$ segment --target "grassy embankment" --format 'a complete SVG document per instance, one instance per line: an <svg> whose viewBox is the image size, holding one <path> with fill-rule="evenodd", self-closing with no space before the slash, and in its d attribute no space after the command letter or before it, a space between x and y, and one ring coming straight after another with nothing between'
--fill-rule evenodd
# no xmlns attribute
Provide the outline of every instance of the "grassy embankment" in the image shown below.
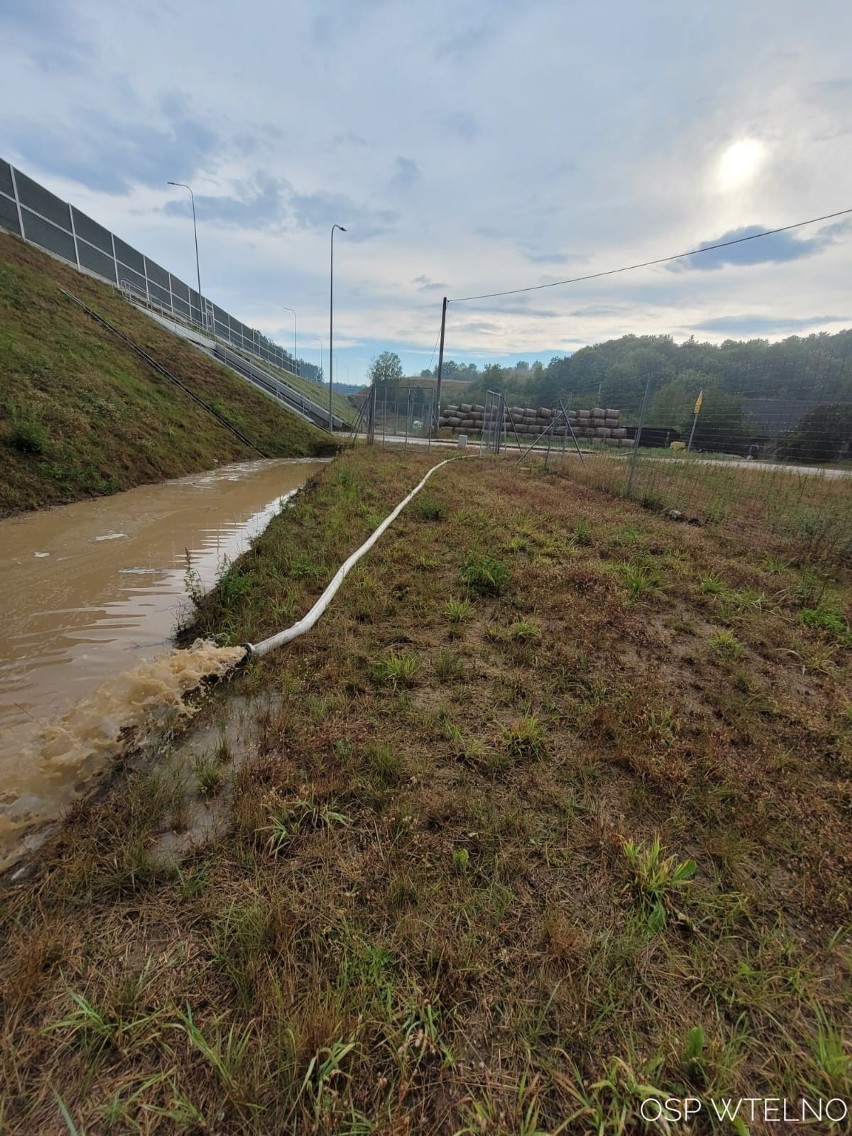
<svg viewBox="0 0 852 1136"><path fill-rule="evenodd" d="M826 1099L850 1095L848 988L852 923L849 826L852 714L849 693L849 578L839 568L779 561L778 555L660 517L551 475L468 459L443 468L347 581L332 607L311 634L248 667L233 698L210 710L213 733L180 774L137 770L99 801L78 807L30 880L7 893L4 913L2 1071L8 1132L65 1132L61 1110L84 1132L528 1133L644 1131L637 1115L643 1094ZM196 629L254 642L303 613L339 564L436 459L363 449L340 458L271 527L203 605ZM227 824L208 840L180 841L204 800ZM710 1132L706 1109L690 1132ZM229 706L243 727L225 729Z"/></svg>
<svg viewBox="0 0 852 1136"><path fill-rule="evenodd" d="M264 360L260 365L267 371L307 397L326 410L328 403L328 387L327 383L320 384L302 376L298 376L287 370L276 366ZM344 394L334 391L332 405L333 413L346 423L353 425L357 418L357 412ZM251 360L251 356L245 356Z"/></svg>
<svg viewBox="0 0 852 1136"><path fill-rule="evenodd" d="M59 291L65 287L143 348L253 442L268 457L297 457L329 452L329 437L282 409L271 400L126 303L117 292L8 235L0 233L0 449L4 475L0 483L0 515L106 493L210 468L223 462L257 458L257 454Z"/></svg>

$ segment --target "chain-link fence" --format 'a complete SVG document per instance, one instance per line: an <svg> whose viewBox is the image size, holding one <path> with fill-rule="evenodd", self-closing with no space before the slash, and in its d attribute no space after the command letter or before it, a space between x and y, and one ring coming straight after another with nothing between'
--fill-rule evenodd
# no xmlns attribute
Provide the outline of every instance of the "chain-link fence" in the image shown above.
<svg viewBox="0 0 852 1136"><path fill-rule="evenodd" d="M426 386L379 383L366 388L351 400L356 407L357 417L352 434L366 434L369 442L383 444L404 444L431 440L430 424L434 417L434 390Z"/></svg>
<svg viewBox="0 0 852 1136"><path fill-rule="evenodd" d="M197 328L206 334L294 374L298 374L297 362L292 355L257 330L249 327L69 203L65 202L4 160L0 159L0 227L36 245L80 269L120 288L131 298L173 319Z"/></svg>
<svg viewBox="0 0 852 1136"><path fill-rule="evenodd" d="M479 453L517 462L537 462L568 478L622 497L629 497L678 521L735 532L759 549L804 559L852 562L852 402L731 398L686 391L687 405L653 406L654 383L649 379L638 415L604 407L570 408L564 399L555 407L511 407L500 392L488 391L483 403L451 404L442 409L441 434L465 434Z"/></svg>
<svg viewBox="0 0 852 1136"><path fill-rule="evenodd" d="M764 547L805 560L834 559L852 562L852 470L839 466L793 465L761 455L736 456L643 446L640 434L629 451L617 453L603 452L603 448L586 449L581 459L570 456L555 466L572 479L637 501L678 521L730 530L750 541L757 550Z"/></svg>

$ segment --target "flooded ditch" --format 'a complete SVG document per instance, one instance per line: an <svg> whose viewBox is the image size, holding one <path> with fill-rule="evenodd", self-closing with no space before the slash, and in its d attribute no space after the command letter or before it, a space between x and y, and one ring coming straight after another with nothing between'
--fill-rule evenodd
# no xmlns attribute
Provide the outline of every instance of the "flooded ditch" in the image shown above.
<svg viewBox="0 0 852 1136"><path fill-rule="evenodd" d="M261 461L228 466L202 474L1 521L0 525L0 871L35 843L31 834L78 796L106 761L123 729L156 721L182 708L181 696L207 674L225 672L243 655L240 648L221 649L206 644L193 651L173 651L170 640L183 610L187 608L186 571L189 564L195 582L209 589L224 565L239 555L322 463L310 461Z"/></svg>

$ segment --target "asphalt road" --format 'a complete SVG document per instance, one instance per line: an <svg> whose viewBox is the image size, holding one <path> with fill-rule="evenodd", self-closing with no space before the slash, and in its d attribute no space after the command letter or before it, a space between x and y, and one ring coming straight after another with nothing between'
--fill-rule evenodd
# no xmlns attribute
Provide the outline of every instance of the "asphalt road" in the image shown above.
<svg viewBox="0 0 852 1136"><path fill-rule="evenodd" d="M821 476L832 479L852 478L852 468L848 470L768 462L760 460L718 459L693 457L679 458L664 456L656 457L643 453L640 460L675 462L679 461L685 464L733 467L753 470L780 472L810 476ZM432 439L431 447L459 449L456 440ZM385 445L406 445L405 435L389 435L384 438ZM427 447L428 439L421 437L408 436L408 446ZM624 449L606 456L623 461L629 459L631 451ZM465 453L479 454L479 440L469 440ZM576 457L576 450L567 449L565 454ZM376 445L382 445L381 435L376 433ZM597 451L584 451L584 456L595 456ZM516 452L512 444L503 452ZM541 444L535 449L545 452L546 446ZM554 447L550 452L556 455L560 452Z"/></svg>

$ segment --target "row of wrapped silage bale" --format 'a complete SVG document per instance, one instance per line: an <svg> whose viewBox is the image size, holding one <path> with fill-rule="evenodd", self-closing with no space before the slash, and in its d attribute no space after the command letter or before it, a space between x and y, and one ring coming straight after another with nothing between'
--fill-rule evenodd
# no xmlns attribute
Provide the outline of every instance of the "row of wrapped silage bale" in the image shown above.
<svg viewBox="0 0 852 1136"><path fill-rule="evenodd" d="M556 437L571 437L572 432L577 438L617 445L630 445L626 428L620 425L620 410L597 408L590 410L568 410L568 418L571 429L567 428L561 411L543 407L535 408L512 406L504 409L504 422L507 433L536 438L550 428L550 435ZM441 416L439 426L461 433L479 433L485 428L494 429L499 411L495 408L489 411L490 420L486 422L484 406L480 404L460 403L447 406Z"/></svg>

